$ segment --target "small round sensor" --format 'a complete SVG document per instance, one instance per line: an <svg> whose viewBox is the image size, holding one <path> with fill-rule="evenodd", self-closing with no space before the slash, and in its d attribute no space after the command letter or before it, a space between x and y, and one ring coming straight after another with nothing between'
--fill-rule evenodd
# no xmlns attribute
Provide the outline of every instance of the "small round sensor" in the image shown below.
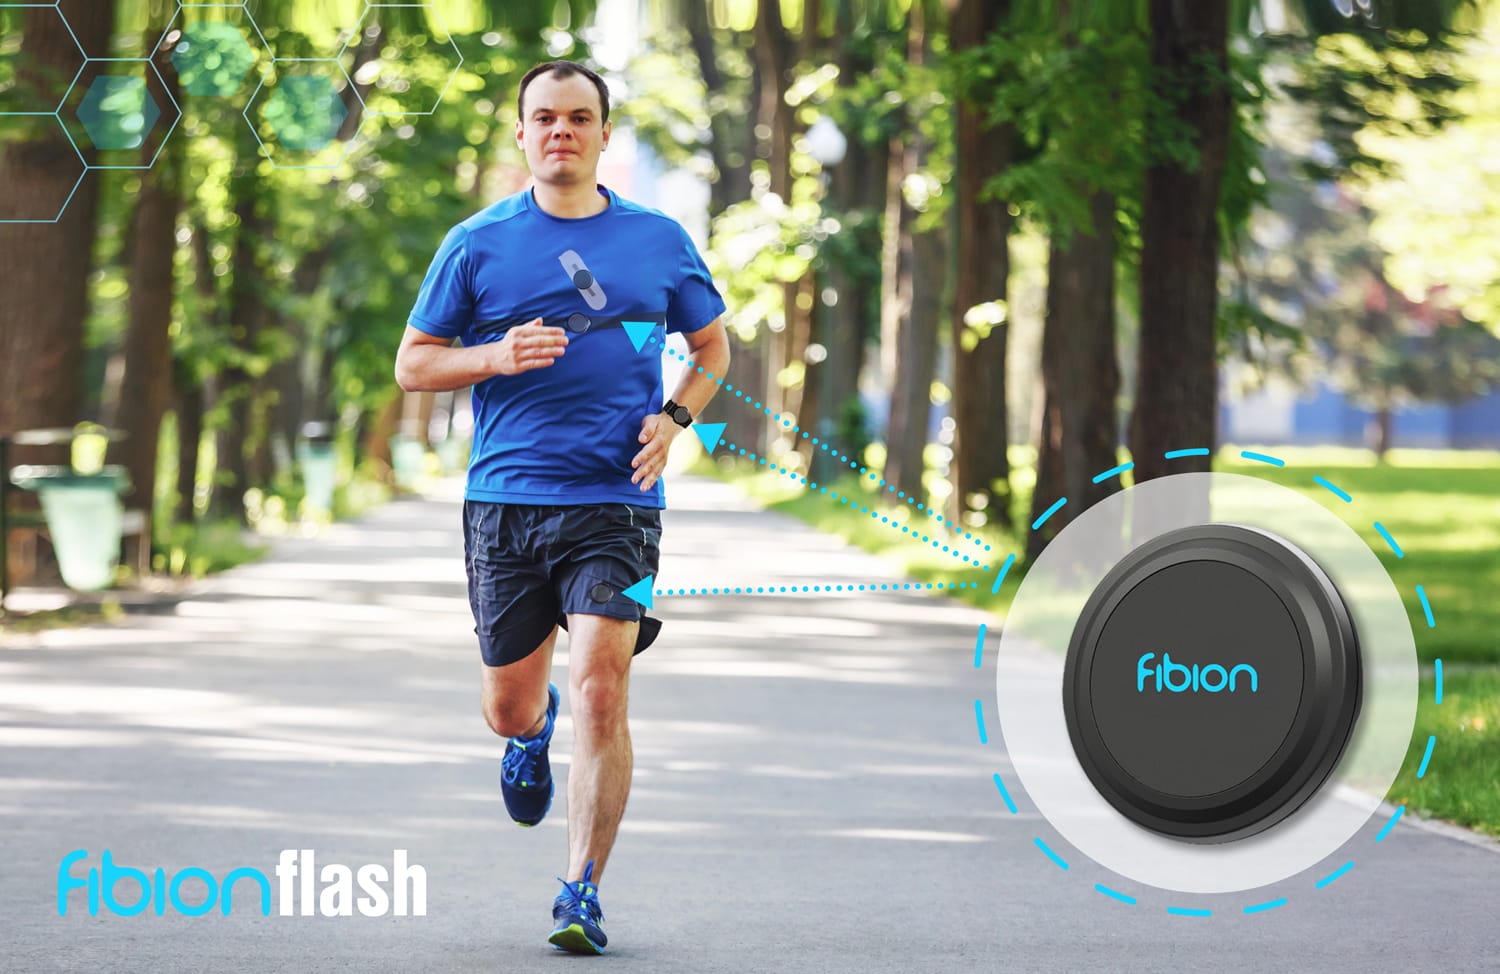
<svg viewBox="0 0 1500 974"><path fill-rule="evenodd" d="M1362 677L1357 637L1350 611L1328 575L1301 549L1269 532L1231 524L1206 524L1169 532L1127 554L1094 589L1073 631L1064 668L1063 710L1073 749L1092 784L1108 802L1134 823L1175 839L1222 843L1261 832L1290 816L1324 784L1344 751L1359 711Z"/></svg>

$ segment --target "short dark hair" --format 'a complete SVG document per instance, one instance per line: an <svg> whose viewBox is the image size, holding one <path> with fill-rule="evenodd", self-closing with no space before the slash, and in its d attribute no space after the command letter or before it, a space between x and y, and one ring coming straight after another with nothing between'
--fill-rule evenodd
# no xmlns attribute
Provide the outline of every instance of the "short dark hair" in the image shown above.
<svg viewBox="0 0 1500 974"><path fill-rule="evenodd" d="M563 78L574 75L580 75L587 78L596 88L599 96L602 110L601 124L609 120L610 102L607 84L597 73L582 65L572 61L558 60L539 64L530 69L521 80L517 102L518 116L524 120L524 100L527 88L534 79L548 73L554 73Z"/></svg>

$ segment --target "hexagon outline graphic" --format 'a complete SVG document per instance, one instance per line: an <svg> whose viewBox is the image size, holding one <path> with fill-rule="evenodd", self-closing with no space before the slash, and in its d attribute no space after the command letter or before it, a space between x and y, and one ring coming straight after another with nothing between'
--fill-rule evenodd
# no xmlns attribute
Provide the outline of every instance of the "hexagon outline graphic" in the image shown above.
<svg viewBox="0 0 1500 974"><path fill-rule="evenodd" d="M438 96L432 108L426 111L383 112L366 110L367 114L383 117L394 118L409 116L430 116L434 115L466 61L462 53L453 40L452 33L446 26L435 6L430 3L382 3L366 0L365 7L356 23L355 29L340 51L338 56L341 60L350 45L361 34L360 27L373 8L421 8L427 10L447 38L447 44L457 56L458 60Z"/></svg>
<svg viewBox="0 0 1500 974"><path fill-rule="evenodd" d="M60 0L51 0L51 2L8 2L8 0L0 0L0 7L29 8L42 8L49 7L54 9L63 24L80 55L87 61L90 56L79 41L60 5ZM0 113L1 114L31 114L29 113ZM178 0L180 6L181 0Z"/></svg>
<svg viewBox="0 0 1500 974"><path fill-rule="evenodd" d="M60 5L60 0L51 0L51 2L11 2L11 0L0 0L0 8L15 8L19 9L36 8L52 8L64 26L84 62L66 89L53 114L61 112L67 98L91 59L79 41ZM0 115L32 115L45 113L21 112L0 112ZM73 139L70 134L69 141ZM178 0L179 6L182 0Z"/></svg>
<svg viewBox="0 0 1500 974"><path fill-rule="evenodd" d="M177 0L177 8L163 33L152 50L158 52L174 30L183 30L179 25L179 19L183 16L185 8L238 10L242 12L265 54L275 57L271 47L249 9L242 0L238 3L217 2L213 3L185 3L181 0ZM242 79L236 93L244 88L244 79ZM252 64L246 73L246 78L256 65ZM197 97L230 97L228 96L193 96ZM257 55L256 62L261 59Z"/></svg>
<svg viewBox="0 0 1500 974"><path fill-rule="evenodd" d="M64 106L77 87L82 76L90 63L145 63L156 76L175 114L167 130L162 137L150 162L144 165L98 165L85 162L87 170L150 170L159 158L163 149L183 117L181 107L172 96L168 87L158 68L150 58L89 58L74 80L63 100ZM69 139L74 142L74 149L82 154L81 149L69 132ZM130 151L128 150L100 150L104 151ZM60 105L58 115L61 120L61 109Z"/></svg>
<svg viewBox="0 0 1500 974"><path fill-rule="evenodd" d="M355 85L340 61L336 58L274 58L265 71L241 114L257 142L261 154L275 169L298 170L331 170L339 168L343 165L368 120L369 115ZM275 68L275 64L284 63L331 62L339 68L360 106L360 122L354 133L345 141L343 151L337 160L328 164L286 165L277 162L266 143L261 139L256 125L250 117L250 110L266 85L267 79Z"/></svg>
<svg viewBox="0 0 1500 974"><path fill-rule="evenodd" d="M39 219L0 219L0 225L9 224L40 224L51 225L59 222L91 168L69 132L59 112L55 111L50 113L44 112L0 112L0 117L13 116L28 116L32 117L49 116L55 119L70 147L73 148L83 168L68 195L61 205L56 216L49 220Z"/></svg>
<svg viewBox="0 0 1500 974"><path fill-rule="evenodd" d="M88 67L89 59L85 56L85 60L73 77L58 104L54 110L54 114L61 114L62 110L66 107L67 99L79 82ZM70 141L73 139L70 134Z"/></svg>

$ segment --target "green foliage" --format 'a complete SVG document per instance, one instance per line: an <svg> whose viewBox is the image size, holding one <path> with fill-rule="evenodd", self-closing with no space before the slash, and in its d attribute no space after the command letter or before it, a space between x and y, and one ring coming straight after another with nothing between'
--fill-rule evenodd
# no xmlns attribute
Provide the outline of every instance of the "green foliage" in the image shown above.
<svg viewBox="0 0 1500 974"><path fill-rule="evenodd" d="M632 59L623 72L631 95L611 113L617 127L628 126L639 143L646 146L666 167L691 169L710 181L720 178L707 159L713 135L712 116L728 114L741 119L753 110L749 104L752 63L743 47L744 39L722 31L716 42L717 63L729 89L710 98L685 31L663 27L656 32L651 45Z"/></svg>
<svg viewBox="0 0 1500 974"><path fill-rule="evenodd" d="M256 52L249 43L247 27L226 20L216 21L197 21L184 26L171 58L179 74L184 92L190 97L230 97L245 84L247 76L257 59Z"/></svg>
<svg viewBox="0 0 1500 974"><path fill-rule="evenodd" d="M1414 401L1463 400L1500 385L1500 341L1450 306L1438 290L1408 298L1389 283L1387 266L1405 252L1404 247L1387 254L1370 235L1371 213L1358 182L1309 181L1301 175L1317 167L1304 164L1330 158L1317 113L1282 100L1273 107L1269 120L1277 145L1266 150L1263 162L1273 188L1270 208L1257 214L1236 254L1237 293L1225 312L1242 316L1241 352L1304 382L1325 379L1358 402L1375 409L1389 409Z"/></svg>
<svg viewBox="0 0 1500 974"><path fill-rule="evenodd" d="M726 284L726 323L742 341L751 341L762 326L780 332L785 326L782 285L799 280L818 258L821 247L841 230L837 220L824 214L818 200L815 180L806 177L795 182L790 204L761 189L750 199L732 206L713 221L711 241L704 256L716 280Z"/></svg>
<svg viewBox="0 0 1500 974"><path fill-rule="evenodd" d="M1374 214L1373 237L1388 253L1384 266L1392 283L1412 298L1429 294L1500 335L1500 260L1494 244L1500 236L1500 172L1489 163L1500 140L1500 9L1491 6L1487 22L1476 36L1461 40L1454 71L1472 82L1441 99L1451 120L1440 130L1419 139L1403 138L1400 132L1378 131L1365 133L1359 142L1381 166L1366 179L1362 194Z"/></svg>
<svg viewBox="0 0 1500 974"><path fill-rule="evenodd" d="M1266 58L1286 80L1280 87L1286 97L1312 108L1324 147L1317 156L1303 160L1303 172L1311 179L1336 179L1352 172L1370 176L1384 171L1386 160L1366 149L1371 136L1403 139L1428 136L1456 116L1450 99L1466 86L1448 34L1433 37L1420 32L1390 30L1313 36L1280 35L1264 39Z"/></svg>
<svg viewBox="0 0 1500 974"><path fill-rule="evenodd" d="M838 87L825 102L826 109L848 138L873 146L887 143L906 132L908 92L903 91L901 81L906 76L907 68L903 39L889 33L866 33L851 39L852 56L861 62L874 63L873 69Z"/></svg>
<svg viewBox="0 0 1500 974"><path fill-rule="evenodd" d="M989 107L990 122L1012 126L1020 145L1016 161L995 175L985 187L988 197L1010 200L1026 216L1064 237L1090 225L1089 197L1101 190L1112 193L1128 207L1137 199L1148 146L1145 136L1149 47L1142 25L1113 32L1089 28L1065 35L1049 24L1025 32L997 31L983 44L953 58L950 74L964 96Z"/></svg>

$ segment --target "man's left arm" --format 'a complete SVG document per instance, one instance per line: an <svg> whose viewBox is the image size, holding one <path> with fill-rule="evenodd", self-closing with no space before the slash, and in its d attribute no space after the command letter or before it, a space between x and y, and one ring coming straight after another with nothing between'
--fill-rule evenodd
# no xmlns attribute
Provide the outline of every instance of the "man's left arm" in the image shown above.
<svg viewBox="0 0 1500 974"><path fill-rule="evenodd" d="M675 403L686 408L694 417L698 417L718 390L730 364L730 349L726 331L721 319L717 318L704 328L682 334L690 350L687 368L671 397ZM644 492L653 489L666 466L669 450L676 437L686 429L661 412L643 418L639 442L644 445L631 463L635 470L631 480Z"/></svg>

